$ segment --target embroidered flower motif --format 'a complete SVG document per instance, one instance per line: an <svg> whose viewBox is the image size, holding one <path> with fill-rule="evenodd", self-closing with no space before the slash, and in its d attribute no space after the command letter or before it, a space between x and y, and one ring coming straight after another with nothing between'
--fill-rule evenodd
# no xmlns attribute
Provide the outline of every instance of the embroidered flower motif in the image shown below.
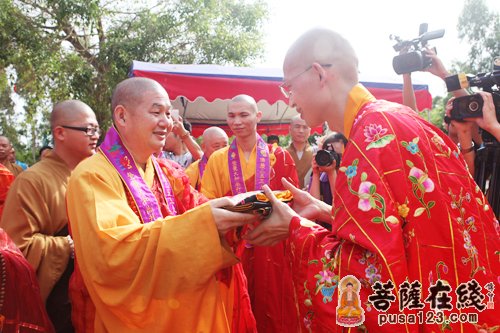
<svg viewBox="0 0 500 333"><path fill-rule="evenodd" d="M304 325L307 329L311 329L310 328L312 324L312 322L310 318L308 317L304 317L303 322L304 320Z"/></svg>
<svg viewBox="0 0 500 333"><path fill-rule="evenodd" d="M409 172L409 176L412 177L416 178L417 182L417 184L422 186L424 188L425 192L431 192L433 191L435 186L434 183L423 170L420 169L415 167L412 167Z"/></svg>
<svg viewBox="0 0 500 333"><path fill-rule="evenodd" d="M372 264L370 264L365 270L366 277L370 277L378 272L377 268Z"/></svg>
<svg viewBox="0 0 500 333"><path fill-rule="evenodd" d="M366 136L365 142L373 142L378 140L384 135L387 133L387 129L384 128L383 129L381 125L377 124L370 124L364 128L364 132L365 138Z"/></svg>
<svg viewBox="0 0 500 333"><path fill-rule="evenodd" d="M346 171L345 171L347 178L353 178L357 173L357 166L351 165L349 166L348 166Z"/></svg>
<svg viewBox="0 0 500 333"><path fill-rule="evenodd" d="M364 128L365 142L369 143L365 149L368 150L374 148L381 148L387 146L395 138L395 134L387 134L387 129L378 124L370 124Z"/></svg>
<svg viewBox="0 0 500 333"><path fill-rule="evenodd" d="M409 142L406 148L412 155L416 154L420 151L419 150L418 144L413 142Z"/></svg>
<svg viewBox="0 0 500 333"><path fill-rule="evenodd" d="M372 209L372 204L374 204L372 195L370 191L371 187L375 185L369 181L365 181L360 184L358 192L359 197L358 208L363 211L368 211Z"/></svg>
<svg viewBox="0 0 500 333"><path fill-rule="evenodd" d="M407 217L410 210L406 203L401 205L398 205L398 213L402 218L406 218Z"/></svg>
<svg viewBox="0 0 500 333"><path fill-rule="evenodd" d="M331 257L332 251L330 250L326 250L324 254L327 259L332 259L332 255Z"/></svg>
<svg viewBox="0 0 500 333"><path fill-rule="evenodd" d="M333 284L333 279L335 276L333 272L329 270L324 270L319 272L320 276L321 274L321 278L318 283Z"/></svg>

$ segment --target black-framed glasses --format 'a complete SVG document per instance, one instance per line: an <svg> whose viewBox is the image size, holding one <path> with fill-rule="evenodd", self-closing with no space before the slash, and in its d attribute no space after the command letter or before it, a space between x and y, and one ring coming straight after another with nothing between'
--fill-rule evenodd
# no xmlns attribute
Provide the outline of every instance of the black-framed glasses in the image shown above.
<svg viewBox="0 0 500 333"><path fill-rule="evenodd" d="M77 130L80 131L85 132L88 137L96 135L99 136L101 135L101 129L98 127L79 127L62 125L60 126L67 129Z"/></svg>
<svg viewBox="0 0 500 333"><path fill-rule="evenodd" d="M312 69L313 65L312 64L309 66L303 71L297 74L291 78L286 82L283 82L279 87L282 93L286 98L290 98L292 92L290 84L291 80L292 81L303 74ZM331 64L320 64L321 67L330 67L333 65Z"/></svg>

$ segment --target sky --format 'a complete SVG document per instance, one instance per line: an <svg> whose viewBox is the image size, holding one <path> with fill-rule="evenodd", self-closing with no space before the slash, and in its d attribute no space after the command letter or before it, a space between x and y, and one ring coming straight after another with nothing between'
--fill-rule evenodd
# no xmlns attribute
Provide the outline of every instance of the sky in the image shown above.
<svg viewBox="0 0 500 333"><path fill-rule="evenodd" d="M402 82L402 77L397 75L392 68L392 58L397 55L392 46L396 43L388 38L390 34L398 35L406 40L417 37L420 23L428 23L428 31L446 29L444 37L429 41L430 46L436 47L439 56L447 68L451 68L452 61L467 59L468 47L459 40L456 28L465 0L376 0L268 0L269 18L264 28L265 48L264 59L254 66L259 67L281 67L284 56L289 46L303 33L309 29L319 26L332 29L340 33L350 41L357 53L360 65L360 79L379 80L383 82ZM412 76L414 83L428 84L432 95L446 95L446 88L443 81L429 73L414 73ZM485 0L491 10L500 12L500 0Z"/></svg>

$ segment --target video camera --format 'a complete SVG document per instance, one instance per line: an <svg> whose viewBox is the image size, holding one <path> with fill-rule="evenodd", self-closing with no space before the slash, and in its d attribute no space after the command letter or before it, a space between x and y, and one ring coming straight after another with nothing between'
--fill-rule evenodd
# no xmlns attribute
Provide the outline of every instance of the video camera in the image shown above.
<svg viewBox="0 0 500 333"><path fill-rule="evenodd" d="M446 77L445 80L448 92L450 92L461 89L466 89L470 87L477 87L492 94L494 104L497 118L500 122L500 70L494 70L493 72L487 73L482 73L475 75L466 75L462 73ZM453 102L450 114L450 120L462 121L467 118L479 118L483 116L483 98L479 94L457 97Z"/></svg>
<svg viewBox="0 0 500 333"><path fill-rule="evenodd" d="M411 40L403 40L398 36L390 35L390 39L398 42L393 47L396 52L399 52L405 48L408 48L408 52L394 57L393 60L393 68L397 74L404 74L423 70L432 65L432 59L425 55L423 51L429 40L440 38L444 36L445 30L443 29L427 32L428 26L426 23L421 23L419 29L419 37Z"/></svg>

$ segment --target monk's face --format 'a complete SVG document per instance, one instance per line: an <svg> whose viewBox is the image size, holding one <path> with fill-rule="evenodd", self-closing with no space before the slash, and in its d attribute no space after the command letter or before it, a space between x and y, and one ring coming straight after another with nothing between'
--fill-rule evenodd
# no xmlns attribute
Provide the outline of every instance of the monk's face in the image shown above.
<svg viewBox="0 0 500 333"><path fill-rule="evenodd" d="M65 143L71 147L71 153L76 157L81 160L94 154L96 151L97 142L99 138L99 131L94 131L92 135L89 134L83 131L66 128L65 131ZM65 126L70 126L74 127L98 129L99 127L97 120L93 112L90 108L87 110L79 110L77 115L71 120L63 122Z"/></svg>
<svg viewBox="0 0 500 333"><path fill-rule="evenodd" d="M317 69L310 64L305 64L295 56L290 56L285 59L283 68L284 74L284 81L283 85L289 94L289 106L295 107L301 118L306 122L309 127L315 127L327 120L326 113L325 94L326 88L321 82L321 76Z"/></svg>
<svg viewBox="0 0 500 333"><path fill-rule="evenodd" d="M310 134L310 128L305 121L306 120L300 119L293 119L290 125L290 132L291 138L294 143L305 143L307 140Z"/></svg>
<svg viewBox="0 0 500 333"><path fill-rule="evenodd" d="M123 134L127 137L128 148L137 153L144 154L148 156L159 151L164 147L166 138L168 134L172 129L173 123L170 113L171 105L168 95L165 90L159 88L146 91L142 96L141 100L126 109L127 119L122 130Z"/></svg>
<svg viewBox="0 0 500 333"><path fill-rule="evenodd" d="M9 157L8 156L10 152L11 148L11 145L9 141L6 137L0 137L0 160L4 160Z"/></svg>
<svg viewBox="0 0 500 333"><path fill-rule="evenodd" d="M217 150L227 146L228 144L228 137L220 134L213 134L206 138L204 136L202 146L204 154L208 159L212 154L214 152Z"/></svg>
<svg viewBox="0 0 500 333"><path fill-rule="evenodd" d="M256 110L251 104L244 102L234 102L229 105L227 113L227 121L228 125L235 136L240 139L256 135L257 131L257 125L260 120L262 116L261 112Z"/></svg>

